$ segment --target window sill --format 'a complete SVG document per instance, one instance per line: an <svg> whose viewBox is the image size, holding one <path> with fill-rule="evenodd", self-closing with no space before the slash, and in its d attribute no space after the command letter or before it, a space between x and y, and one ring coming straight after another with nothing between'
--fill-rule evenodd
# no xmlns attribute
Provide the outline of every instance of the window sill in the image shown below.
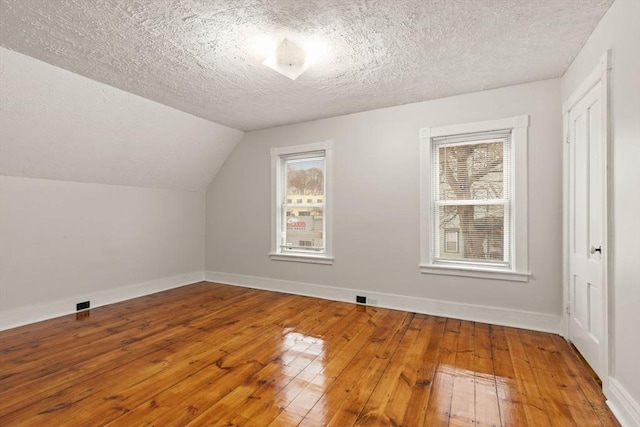
<svg viewBox="0 0 640 427"><path fill-rule="evenodd" d="M270 260L278 261L297 262L328 265L333 265L334 258L323 255L292 254L274 253L269 253Z"/></svg>
<svg viewBox="0 0 640 427"><path fill-rule="evenodd" d="M530 273L517 272L510 270L505 270L473 267L437 265L433 264L420 264L420 272L424 274L433 274L448 275L468 277L474 277L501 280L528 282Z"/></svg>

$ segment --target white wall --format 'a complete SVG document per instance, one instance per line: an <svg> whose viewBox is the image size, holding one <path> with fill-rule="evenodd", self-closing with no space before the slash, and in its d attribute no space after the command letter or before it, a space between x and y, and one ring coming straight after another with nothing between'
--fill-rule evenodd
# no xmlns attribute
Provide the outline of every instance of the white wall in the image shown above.
<svg viewBox="0 0 640 427"><path fill-rule="evenodd" d="M227 157L242 137L243 132L208 121L89 79L13 51L0 48L0 162L0 173L4 175L156 188L196 191L206 189Z"/></svg>
<svg viewBox="0 0 640 427"><path fill-rule="evenodd" d="M90 299L93 307L201 280L204 254L205 206L205 192L191 192L1 176L0 182L0 325L2 329L75 311L75 303Z"/></svg>
<svg viewBox="0 0 640 427"><path fill-rule="evenodd" d="M75 303L88 299L95 306L201 280L204 261L204 191L244 133L205 120L88 79L18 53L0 48L0 274L0 329L18 325L75 311Z"/></svg>
<svg viewBox="0 0 640 427"><path fill-rule="evenodd" d="M559 79L539 82L384 109L248 133L228 159L211 185L207 195L207 278L249 285L282 286L295 290L295 285L278 281L303 282L335 288L329 289L298 287L298 291L319 294L331 298L355 300L355 296L341 291L348 289L374 294L382 304L395 304L387 294L406 296L404 306L427 310L438 306L433 300L501 308L512 314L524 311L546 316L546 327L526 323L522 325L556 330L562 303L562 290L561 115ZM527 283L419 274L419 128L432 127L509 117L524 114L531 115L529 150L530 174L529 252L532 277ZM267 257L270 246L270 148L328 140L334 140L334 244L335 262L332 266L273 261Z"/></svg>
<svg viewBox="0 0 640 427"><path fill-rule="evenodd" d="M611 91L611 162L612 180L613 246L612 279L609 285L612 289L613 332L613 379L614 393L619 385L621 394L627 393L626 398L631 399L630 405L635 406L635 423L640 425L640 314L640 113L640 0L616 0L597 27L562 79L562 98L567 99L598 62L608 49L613 49L613 61Z"/></svg>

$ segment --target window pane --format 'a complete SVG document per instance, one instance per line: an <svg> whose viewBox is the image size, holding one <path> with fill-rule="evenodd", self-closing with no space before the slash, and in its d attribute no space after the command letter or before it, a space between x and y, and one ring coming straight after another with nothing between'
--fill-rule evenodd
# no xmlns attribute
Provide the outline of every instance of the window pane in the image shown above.
<svg viewBox="0 0 640 427"><path fill-rule="evenodd" d="M444 231L444 252L453 253L459 253L459 229L448 229Z"/></svg>
<svg viewBox="0 0 640 427"><path fill-rule="evenodd" d="M315 157L310 159L293 159L285 161L286 167L286 197L293 199L298 203L303 203L303 198L294 196L324 196L324 158L319 157Z"/></svg>
<svg viewBox="0 0 640 427"><path fill-rule="evenodd" d="M504 263L509 260L504 256L508 253L508 248L505 248L505 227L505 205L469 205L465 206L442 206L438 207L439 221L439 259L461 260Z"/></svg>
<svg viewBox="0 0 640 427"><path fill-rule="evenodd" d="M328 264L333 262L330 225L331 217L326 210L328 194L325 194L325 189L330 183L330 177L326 175L331 169L332 150L333 144L330 140L322 142L288 147L271 147L272 180L275 210L272 214L275 220L272 224L272 237L270 258L274 260L286 260L292 256L297 256L295 261Z"/></svg>
<svg viewBox="0 0 640 427"><path fill-rule="evenodd" d="M504 143L500 141L486 141L460 144L444 145L438 148L439 170L439 190L438 194L439 200L480 200L501 199L505 196L503 191L504 183L503 174L504 158Z"/></svg>
<svg viewBox="0 0 640 427"><path fill-rule="evenodd" d="M323 208L300 208L293 206L284 208L283 222L284 220L283 228L282 251L307 251L319 253L324 253L324 231Z"/></svg>

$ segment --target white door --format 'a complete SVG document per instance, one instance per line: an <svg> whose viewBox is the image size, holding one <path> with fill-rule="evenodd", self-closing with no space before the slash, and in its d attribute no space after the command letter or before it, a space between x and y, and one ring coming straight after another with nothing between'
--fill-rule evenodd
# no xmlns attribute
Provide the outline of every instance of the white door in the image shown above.
<svg viewBox="0 0 640 427"><path fill-rule="evenodd" d="M600 80L591 90L568 111L569 162L568 166L569 184L568 190L569 204L569 308L569 338L602 380L606 380L606 329L605 325L606 305L606 278L604 271L606 232L606 202L605 198L606 168L606 92L603 86L607 81Z"/></svg>

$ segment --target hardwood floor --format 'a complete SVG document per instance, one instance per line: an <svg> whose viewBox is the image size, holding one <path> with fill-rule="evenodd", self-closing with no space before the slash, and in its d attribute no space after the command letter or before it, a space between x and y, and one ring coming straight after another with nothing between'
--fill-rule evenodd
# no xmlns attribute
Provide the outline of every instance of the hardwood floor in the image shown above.
<svg viewBox="0 0 640 427"><path fill-rule="evenodd" d="M608 426L617 425L595 380L567 343L560 336L524 330L208 283L201 283L91 310L88 316L69 316L0 332L0 425L61 426L65 425L156 426L244 425L249 426L452 426L471 425L536 426L555 425Z"/></svg>

